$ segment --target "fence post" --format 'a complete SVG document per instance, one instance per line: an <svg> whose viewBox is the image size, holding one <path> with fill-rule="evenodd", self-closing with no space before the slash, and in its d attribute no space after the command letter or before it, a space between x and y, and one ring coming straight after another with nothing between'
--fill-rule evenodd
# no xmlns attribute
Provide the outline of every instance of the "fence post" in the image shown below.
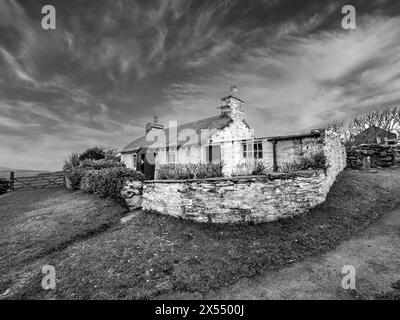
<svg viewBox="0 0 400 320"><path fill-rule="evenodd" d="M67 187L67 179L66 174L67 176L67 171L63 171L63 181L64 187L68 188Z"/></svg>
<svg viewBox="0 0 400 320"><path fill-rule="evenodd" d="M15 175L13 171L11 171L10 174L10 189L13 190L14 190L14 185Z"/></svg>

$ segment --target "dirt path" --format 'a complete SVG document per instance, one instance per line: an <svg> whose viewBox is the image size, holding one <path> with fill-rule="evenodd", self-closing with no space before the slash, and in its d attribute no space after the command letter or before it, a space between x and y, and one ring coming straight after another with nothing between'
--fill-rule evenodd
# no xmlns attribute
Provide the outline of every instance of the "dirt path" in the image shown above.
<svg viewBox="0 0 400 320"><path fill-rule="evenodd" d="M205 299L360 299L369 299L382 292L391 291L390 284L400 279L400 209L384 215L381 219L371 226L356 238L343 243L333 251L321 256L308 259L276 271L271 271L255 278L242 280L234 285L209 294ZM356 291L351 291L342 289L341 283L344 276L341 272L344 265L353 265L356 269Z"/></svg>

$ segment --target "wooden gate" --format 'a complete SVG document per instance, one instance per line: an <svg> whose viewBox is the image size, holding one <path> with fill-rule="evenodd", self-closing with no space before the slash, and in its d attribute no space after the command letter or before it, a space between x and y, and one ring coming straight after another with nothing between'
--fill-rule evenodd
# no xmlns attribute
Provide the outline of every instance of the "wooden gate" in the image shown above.
<svg viewBox="0 0 400 320"><path fill-rule="evenodd" d="M58 187L65 187L65 173L61 171L62 172L45 173L30 177L15 177L14 172L10 172L10 187L9 191L17 191L37 189L44 189Z"/></svg>

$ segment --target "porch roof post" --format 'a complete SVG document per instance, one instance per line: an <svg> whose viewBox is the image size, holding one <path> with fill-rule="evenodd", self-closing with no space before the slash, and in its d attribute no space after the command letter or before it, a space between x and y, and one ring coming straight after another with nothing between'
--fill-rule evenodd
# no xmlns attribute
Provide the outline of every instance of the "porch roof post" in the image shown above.
<svg viewBox="0 0 400 320"><path fill-rule="evenodd" d="M272 140L271 143L272 141L273 149L273 170L274 172L278 172L277 155L277 140Z"/></svg>

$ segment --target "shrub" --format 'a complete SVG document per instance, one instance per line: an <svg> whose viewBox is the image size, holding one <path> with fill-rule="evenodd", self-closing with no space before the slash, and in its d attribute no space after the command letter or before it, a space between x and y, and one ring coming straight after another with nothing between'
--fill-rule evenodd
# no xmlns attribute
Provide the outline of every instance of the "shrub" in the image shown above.
<svg viewBox="0 0 400 320"><path fill-rule="evenodd" d="M138 181L144 181L145 178L143 174L139 172L134 170L121 167L116 167L114 168L110 168L99 170L90 170L86 171L82 179L80 186L82 191L89 193L96 194L103 197L109 197L113 198L120 199L120 193L125 183L128 179L132 179Z"/></svg>
<svg viewBox="0 0 400 320"><path fill-rule="evenodd" d="M193 178L198 179L221 177L223 176L222 170L224 164L221 162L218 163L206 164L193 164L189 165L189 168L190 172L193 176Z"/></svg>
<svg viewBox="0 0 400 320"><path fill-rule="evenodd" d="M7 192L7 191L10 187L10 181L3 178L0 178L0 195L1 195Z"/></svg>
<svg viewBox="0 0 400 320"><path fill-rule="evenodd" d="M292 172L298 171L302 170L300 163L299 163L295 161L291 161L293 162L284 162L279 166L278 171L281 172L287 173Z"/></svg>
<svg viewBox="0 0 400 320"><path fill-rule="evenodd" d="M79 160L82 161L88 159L97 160L104 159L106 154L104 149L96 146L97 147L90 148L85 151L79 155Z"/></svg>
<svg viewBox="0 0 400 320"><path fill-rule="evenodd" d="M86 160L80 161L79 166L75 166L68 170L66 175L67 181L67 187L73 190L77 190L81 189L81 181L85 175L87 171L92 171L117 168L122 169L126 169L126 165L122 163L115 160L110 160L102 159L98 160L88 159L84 159Z"/></svg>
<svg viewBox="0 0 400 320"><path fill-rule="evenodd" d="M240 176L259 175L263 175L270 171L264 163L263 161L259 160L255 160L253 161L248 161L238 164L234 169L232 175L235 176Z"/></svg>
<svg viewBox="0 0 400 320"><path fill-rule="evenodd" d="M106 148L104 148L105 159L108 160L112 160L120 162L121 161L121 157L118 150L114 148L110 147Z"/></svg>
<svg viewBox="0 0 400 320"><path fill-rule="evenodd" d="M115 160L99 159L101 160L86 159L82 161L81 162L79 166L84 169L87 170L100 170L108 168L126 168L125 164Z"/></svg>
<svg viewBox="0 0 400 320"><path fill-rule="evenodd" d="M65 162L63 167L63 171L68 171L74 168L81 166L87 169L95 169L97 170L105 168L116 167L120 167L124 166L120 162L121 158L116 149L113 148L95 147L87 150L80 154L76 153L72 153Z"/></svg>
<svg viewBox="0 0 400 320"><path fill-rule="evenodd" d="M212 164L187 164L165 165L161 165L157 171L157 179L163 180L186 179L200 179L218 177L223 177L222 171L223 163L214 163Z"/></svg>
<svg viewBox="0 0 400 320"><path fill-rule="evenodd" d="M327 159L325 153L322 151L315 153L312 157L313 162L312 167L314 169L327 169Z"/></svg>
<svg viewBox="0 0 400 320"><path fill-rule="evenodd" d="M295 161L286 163L282 163L278 170L281 172L291 172L305 170L326 170L327 168L327 160L325 155L323 151L320 151L308 157L304 157L299 161Z"/></svg>
<svg viewBox="0 0 400 320"><path fill-rule="evenodd" d="M80 162L79 158L79 154L76 153L72 153L64 163L63 167L63 171L68 171L74 168L79 166Z"/></svg>
<svg viewBox="0 0 400 320"><path fill-rule="evenodd" d="M195 178L195 174L193 172L193 167L191 170L189 167L190 165L181 164L177 164L175 165L161 165L157 171L157 178L162 180L171 179L193 179Z"/></svg>
<svg viewBox="0 0 400 320"><path fill-rule="evenodd" d="M66 172L67 188L74 190L79 190L80 188L81 181L83 177L85 174L86 170L82 168L78 167L75 167Z"/></svg>
<svg viewBox="0 0 400 320"><path fill-rule="evenodd" d="M269 171L270 171L267 167L263 161L258 160L258 161L255 162L254 165L252 173L254 175L260 175L264 174Z"/></svg>

